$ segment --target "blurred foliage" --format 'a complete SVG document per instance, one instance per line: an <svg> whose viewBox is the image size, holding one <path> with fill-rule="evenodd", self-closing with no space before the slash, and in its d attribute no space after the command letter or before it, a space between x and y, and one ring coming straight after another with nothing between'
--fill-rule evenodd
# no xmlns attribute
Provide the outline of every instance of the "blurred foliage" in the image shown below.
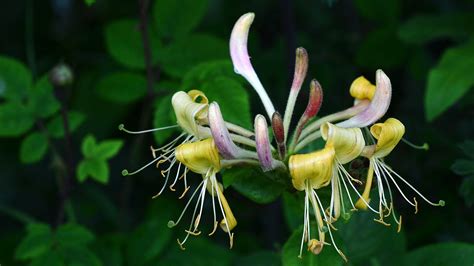
<svg viewBox="0 0 474 266"><path fill-rule="evenodd" d="M185 202L176 199L182 192L166 192L155 200L150 199L162 186L163 180L158 170L149 168L136 175L123 177L120 173L127 165L137 169L153 159L147 147L165 144L176 137L177 130L173 129L132 137L121 134L117 127L121 122L131 129L171 126L176 120L169 100L177 90L200 89L213 101L219 102L225 119L252 129L252 116L264 111L256 94L242 78L234 73L228 50L228 41L234 21L243 13L253 11L257 15L249 41L249 49L255 68L278 110L284 110L293 70L295 47L304 46L310 56L309 78L317 78L325 90L322 113L328 114L352 104L347 90L351 80L363 73L371 81L376 68L384 69L393 83L393 96L389 114L401 119L407 127L407 138L415 142L429 142L431 151L423 152L401 146L390 159L390 164L430 198L443 198L447 204L442 210L423 206L417 215L401 203L397 208L405 219L401 233L374 222L371 214L362 212L338 222L334 237L353 265L473 265L474 219L472 207L474 200L474 90L474 11L473 1L432 1L418 2L397 0L317 1L228 1L188 0L120 1L100 0L36 2L26 0L3 4L1 11L0 33L6 41L0 43L0 196L1 233L0 238L0 265L135 265L344 265L333 247L327 245L318 257L306 252L298 259L303 219L302 196L290 188L287 177L278 173L265 173L255 168L228 169L222 173L223 184L238 221L233 249L229 251L225 233L219 232L211 240L206 235L191 239L183 252L175 242L184 234L184 226L168 229L168 221L177 218ZM52 84L49 73L53 66L66 63L73 69L75 80L70 84ZM147 68L142 32L146 27L152 66ZM324 202L329 199L329 191L322 189L320 195ZM295 114L301 114L305 105L296 105ZM307 98L307 91L303 88L300 98ZM190 183L198 182L192 175ZM394 201L403 202L400 195Z"/></svg>

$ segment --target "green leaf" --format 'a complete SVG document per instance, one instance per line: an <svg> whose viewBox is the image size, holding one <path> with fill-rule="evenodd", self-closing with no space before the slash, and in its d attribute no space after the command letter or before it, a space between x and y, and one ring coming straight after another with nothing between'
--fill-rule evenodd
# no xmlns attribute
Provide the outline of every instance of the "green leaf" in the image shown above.
<svg viewBox="0 0 474 266"><path fill-rule="evenodd" d="M454 162L455 163L451 166L451 170L457 174L462 176L467 175L474 174L474 161L463 159L459 159Z"/></svg>
<svg viewBox="0 0 474 266"><path fill-rule="evenodd" d="M366 19L378 22L387 23L395 23L398 18L400 8L398 0L390 0L381 2L376 0L355 0L355 6L357 9L359 14Z"/></svg>
<svg viewBox="0 0 474 266"><path fill-rule="evenodd" d="M210 35L200 34L189 34L171 43L167 46L159 51L159 62L164 72L173 77L180 78L183 76L196 65L205 61L228 58L228 46L227 42L223 40Z"/></svg>
<svg viewBox="0 0 474 266"><path fill-rule="evenodd" d="M332 246L325 246L320 254L315 255L307 251L306 244L304 244L302 258L299 258L300 246L303 229L302 225L301 227L293 232L290 237L284 245L282 252L282 266L317 266L329 265L333 266L344 265L344 261L335 250ZM314 231L315 234L318 231Z"/></svg>
<svg viewBox="0 0 474 266"><path fill-rule="evenodd" d="M108 75L102 78L98 83L96 88L99 94L102 98L113 102L120 103L130 103L138 100L145 96L147 88L147 83L145 78L143 75L130 72L121 71L123 72L116 72Z"/></svg>
<svg viewBox="0 0 474 266"><path fill-rule="evenodd" d="M34 258L39 256L47 252L50 248L52 244L52 237L53 237L51 229L48 225L44 224L36 223L27 225L27 233L26 237L22 239L16 250L15 255L16 259L24 260Z"/></svg>
<svg viewBox="0 0 474 266"><path fill-rule="evenodd" d="M368 33L363 40L357 50L356 57L356 61L359 65L370 68L389 68L398 66L403 63L407 53L404 45L398 38L393 28L387 27L389 28L381 28Z"/></svg>
<svg viewBox="0 0 474 266"><path fill-rule="evenodd" d="M103 184L108 183L109 177L109 168L107 162L99 159L89 158L80 162L80 163L77 169L77 177L79 182L84 182L88 176L99 182Z"/></svg>
<svg viewBox="0 0 474 266"><path fill-rule="evenodd" d="M470 207L473 205L474 205L474 175L472 176L465 177L461 184L459 191L460 195L464 198L465 201L467 206Z"/></svg>
<svg viewBox="0 0 474 266"><path fill-rule="evenodd" d="M43 133L33 132L23 139L20 148L20 159L22 163L33 163L41 160L45 155L48 148L48 143L47 139Z"/></svg>
<svg viewBox="0 0 474 266"><path fill-rule="evenodd" d="M396 223L392 221L391 216L386 220L394 226L388 228L374 221L374 214L369 211L361 211L351 216L348 222L342 221L335 225L338 229L337 233L342 239L345 247L344 252L350 262L356 265L402 265L401 259L405 253L405 238L403 233L397 233Z"/></svg>
<svg viewBox="0 0 474 266"><path fill-rule="evenodd" d="M123 145L123 141L121 140L114 140L111 139L100 142L94 149L94 151L92 157L104 160L108 159L116 155L119 151Z"/></svg>
<svg viewBox="0 0 474 266"><path fill-rule="evenodd" d="M443 55L437 66L430 71L428 81L425 98L425 107L426 117L428 121L432 121L445 111L463 96L474 84L474 75L472 75L472 69L474 69L474 41L470 42L470 43L460 46L448 49Z"/></svg>
<svg viewBox="0 0 474 266"><path fill-rule="evenodd" d="M471 157L469 158L474 159L474 141L472 140L466 140L461 144L457 146L463 151L465 155Z"/></svg>
<svg viewBox="0 0 474 266"><path fill-rule="evenodd" d="M445 38L456 39L469 36L474 30L472 26L474 22L473 17L471 13L456 13L454 14L442 14L418 15L409 19L400 26L398 33L399 37L406 43L419 44L423 44L438 39Z"/></svg>
<svg viewBox="0 0 474 266"><path fill-rule="evenodd" d="M153 17L159 36L167 38L183 36L188 33L197 26L205 14L208 3L208 0L183 0L179 1L169 0L156 0L153 9Z"/></svg>
<svg viewBox="0 0 474 266"><path fill-rule="evenodd" d="M51 250L46 253L36 258L31 262L30 266L63 266L65 265L57 251Z"/></svg>
<svg viewBox="0 0 474 266"><path fill-rule="evenodd" d="M234 72L232 62L229 60L216 60L214 61L209 61L201 63L195 66L189 71L187 72L182 81L181 90L186 91L193 89L199 89L207 82L217 77L225 77L232 78L240 82L243 80Z"/></svg>
<svg viewBox="0 0 474 266"><path fill-rule="evenodd" d="M101 261L97 257L97 256L86 247L82 245L74 244L65 244L58 246L58 251L64 259L66 265L71 266L100 266L102 265Z"/></svg>
<svg viewBox="0 0 474 266"><path fill-rule="evenodd" d="M40 80L35 83L34 87L29 89L27 106L31 113L36 117L42 118L46 118L52 115L57 112L60 108L60 104L53 94L53 88L49 80L48 75L44 75Z"/></svg>
<svg viewBox="0 0 474 266"><path fill-rule="evenodd" d="M304 198L298 196L303 194L301 193L292 193L285 192L283 195L283 210L286 222L288 226L291 230L296 230L301 224L303 220L304 208Z"/></svg>
<svg viewBox="0 0 474 266"><path fill-rule="evenodd" d="M0 104L0 137L16 137L21 135L27 131L32 127L34 123L34 119L32 115L27 108L23 105L19 103L15 102L7 102L9 103Z"/></svg>
<svg viewBox="0 0 474 266"><path fill-rule="evenodd" d="M225 120L250 129L252 125L251 120L250 105L248 93L242 85L234 79L223 77L217 77L204 84L201 89L206 95L211 102L214 101L218 102L223 116Z"/></svg>
<svg viewBox="0 0 474 266"><path fill-rule="evenodd" d="M164 127L171 126L176 124L176 119L173 108L171 102L172 95L168 95L158 98L155 104L155 107L153 119L153 127L158 128ZM176 132L176 128L170 128L154 132L153 135L158 145L162 144L171 136Z"/></svg>
<svg viewBox="0 0 474 266"><path fill-rule="evenodd" d="M119 21L114 21L106 25L105 30L105 40L108 53L119 63L126 67L137 69L145 69L144 53L144 49L141 34L139 28L139 22L135 20L117 20ZM151 34L149 34L150 41L152 48L152 61L156 63L157 55L156 50L160 50L161 43Z"/></svg>
<svg viewBox="0 0 474 266"><path fill-rule="evenodd" d="M224 186L231 184L233 188L246 197L258 203L263 204L269 203L277 199L285 189L285 186L270 179L268 175L277 175L277 173L273 171L267 174L255 168L233 168L225 170L222 174Z"/></svg>
<svg viewBox="0 0 474 266"><path fill-rule="evenodd" d="M83 140L82 142L81 149L83 155L88 158L93 157L97 143L95 137L92 135L87 135Z"/></svg>
<svg viewBox="0 0 474 266"><path fill-rule="evenodd" d="M281 265L281 260L278 254L274 252L270 251L258 251L260 252L255 252L245 256L239 256L239 257L234 265L256 266L277 266Z"/></svg>
<svg viewBox="0 0 474 266"><path fill-rule="evenodd" d="M124 255L122 254L123 244L127 239L122 234L108 234L99 238L93 245L91 249L94 250L101 260L104 266L120 266L124 265Z"/></svg>
<svg viewBox="0 0 474 266"><path fill-rule="evenodd" d="M27 95L27 90L31 87L32 81L32 77L30 71L25 67L23 63L12 58L0 56L0 97L5 97L3 98L19 101L23 99Z"/></svg>
<svg viewBox="0 0 474 266"><path fill-rule="evenodd" d="M61 114L57 114L47 125L47 127L48 131L53 138L60 138L64 137L64 132L63 119ZM85 115L83 113L76 111L69 111L68 114L68 118L70 133L72 133L76 131L79 126L83 123L85 119Z"/></svg>
<svg viewBox="0 0 474 266"><path fill-rule="evenodd" d="M458 243L454 242L452 243L444 243L429 245L418 249L409 253L405 258L405 265L408 266L422 265L439 266L449 265L464 266L472 266L474 259L474 245L465 243Z"/></svg>
<svg viewBox="0 0 474 266"><path fill-rule="evenodd" d="M84 227L77 224L70 223L62 225L57 229L55 237L56 241L61 245L71 244L78 245L86 245L95 239L94 234Z"/></svg>

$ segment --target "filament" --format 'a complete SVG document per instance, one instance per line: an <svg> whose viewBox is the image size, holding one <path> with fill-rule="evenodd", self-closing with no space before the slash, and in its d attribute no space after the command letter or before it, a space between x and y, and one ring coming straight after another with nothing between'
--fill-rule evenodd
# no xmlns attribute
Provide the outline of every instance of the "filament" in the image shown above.
<svg viewBox="0 0 474 266"><path fill-rule="evenodd" d="M118 127L119 130L131 134L139 134L152 132L164 130L172 128L180 127L178 125L166 126L164 127L151 129L139 131L133 131L127 130L124 125L125 124L120 124Z"/></svg>

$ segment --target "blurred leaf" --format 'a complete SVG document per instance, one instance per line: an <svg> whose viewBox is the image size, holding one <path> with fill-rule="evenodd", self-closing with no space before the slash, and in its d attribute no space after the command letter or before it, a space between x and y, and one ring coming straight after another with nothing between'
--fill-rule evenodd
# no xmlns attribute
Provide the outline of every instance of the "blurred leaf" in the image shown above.
<svg viewBox="0 0 474 266"><path fill-rule="evenodd" d="M139 22L135 20L119 20L117 21L113 21L106 25L105 30L105 40L108 53L118 62L126 67L137 69L145 69L144 56L144 49L139 28ZM161 47L160 42L151 34L149 34L151 46L152 46L152 61L156 62L158 54L153 52Z"/></svg>
<svg viewBox="0 0 474 266"><path fill-rule="evenodd" d="M415 44L423 44L441 38L456 38L465 37L474 32L474 27L472 27L474 20L472 13L457 13L453 14L442 14L418 15L409 19L400 26L398 33L399 37L405 42Z"/></svg>
<svg viewBox="0 0 474 266"><path fill-rule="evenodd" d="M172 95L165 95L156 100L153 121L153 127L156 128L171 126L176 124L176 120L171 102ZM155 140L159 145L163 144L166 140L176 132L176 128L170 128L168 129L161 130L153 133Z"/></svg>
<svg viewBox="0 0 474 266"><path fill-rule="evenodd" d="M239 256L234 265L256 266L277 266L281 265L281 260L278 254L274 252L270 251L258 251L260 252L255 252L245 256Z"/></svg>
<svg viewBox="0 0 474 266"><path fill-rule="evenodd" d="M109 179L109 168L107 162L99 159L93 158L89 158L80 162L80 163L77 169L77 173L78 181L82 182L86 180L87 177L90 177L99 182L103 184L107 183Z"/></svg>
<svg viewBox="0 0 474 266"><path fill-rule="evenodd" d="M24 133L29 130L33 126L34 122L34 118L29 111L25 106L19 103L13 102L7 102L9 103L0 104L0 137L16 137Z"/></svg>
<svg viewBox="0 0 474 266"><path fill-rule="evenodd" d="M198 64L205 61L228 58L228 53L227 42L214 36L203 34L190 34L178 39L162 49L158 51L160 65L165 73L173 77L179 78L185 75L193 67Z"/></svg>
<svg viewBox="0 0 474 266"><path fill-rule="evenodd" d="M406 266L424 265L437 266L451 265L462 266L472 266L474 259L474 245L465 243L458 243L454 242L452 243L443 243L430 245L422 247L416 250L411 252L404 258Z"/></svg>
<svg viewBox="0 0 474 266"><path fill-rule="evenodd" d="M232 168L226 170L222 173L223 183L225 187L231 186L240 193L246 197L258 203L263 204L269 203L277 199L285 189L285 186L279 183L273 181L264 173L254 168ZM272 175L276 173L272 172L267 175Z"/></svg>
<svg viewBox="0 0 474 266"><path fill-rule="evenodd" d="M301 225L303 221L304 207L304 199L297 196L303 193L292 193L284 192L283 195L283 210L286 222L288 226L292 231L297 229Z"/></svg>
<svg viewBox="0 0 474 266"><path fill-rule="evenodd" d="M66 265L71 266L100 266L102 265L101 261L97 257L97 256L86 247L82 245L74 244L70 244L64 245L65 244L58 246L58 251L64 259Z"/></svg>
<svg viewBox="0 0 474 266"><path fill-rule="evenodd" d="M85 245L89 243L95 239L94 234L84 227L77 224L70 223L62 225L58 228L56 232L55 239L61 244Z"/></svg>
<svg viewBox="0 0 474 266"><path fill-rule="evenodd" d="M47 125L47 127L48 131L53 138L60 138L64 137L64 132L63 119L61 114L57 114ZM85 115L83 113L76 111L69 111L68 114L68 118L70 133L72 133L83 123L85 119Z"/></svg>
<svg viewBox="0 0 474 266"><path fill-rule="evenodd" d="M30 111L35 117L46 118L52 115L57 112L60 108L60 104L53 94L53 88L49 80L48 75L44 75L41 79L37 81L33 88L29 89L27 106Z"/></svg>
<svg viewBox="0 0 474 266"><path fill-rule="evenodd" d="M125 239L122 235L116 234L110 234L105 236L100 237L94 244L92 250L94 250L101 260L104 266L120 266L124 265L124 261L122 251L124 240Z"/></svg>
<svg viewBox="0 0 474 266"><path fill-rule="evenodd" d="M197 26L205 14L208 3L208 0L183 0L179 1L169 0L156 0L153 9L153 18L159 35L166 38L183 36L188 33Z"/></svg>
<svg viewBox="0 0 474 266"><path fill-rule="evenodd" d="M460 175L467 175L474 174L474 161L463 159L459 159L454 162L455 163L451 166L451 170L457 174Z"/></svg>
<svg viewBox="0 0 474 266"><path fill-rule="evenodd" d="M463 197L465 201L467 206L470 207L473 205L474 205L474 174L473 176L469 176L464 178L461 184L459 192L462 197Z"/></svg>
<svg viewBox="0 0 474 266"><path fill-rule="evenodd" d="M463 143L458 146L464 153L465 155L471 157L469 158L474 159L474 141L472 140L465 140Z"/></svg>
<svg viewBox="0 0 474 266"><path fill-rule="evenodd" d="M395 32L392 28L380 28L367 34L361 43L357 50L356 57L356 61L359 65L370 68L389 68L398 66L403 63L407 53L405 48L398 38Z"/></svg>
<svg viewBox="0 0 474 266"><path fill-rule="evenodd" d="M25 97L27 93L27 91L31 86L32 81L32 77L30 71L19 61L8 57L0 56L0 97L17 101L19 101Z"/></svg>
<svg viewBox="0 0 474 266"><path fill-rule="evenodd" d="M205 238L199 237L190 239L186 244L186 250L184 255L183 252L176 243L172 242L164 257L156 261L159 262L151 265L158 265L189 266L191 262L193 266L231 266L234 255L227 247L220 246Z"/></svg>
<svg viewBox="0 0 474 266"><path fill-rule="evenodd" d="M95 137L92 135L87 135L83 140L81 147L81 150L84 156L88 158L91 157L93 157L94 151L95 153L95 148L97 144Z"/></svg>
<svg viewBox="0 0 474 266"><path fill-rule="evenodd" d="M399 13L399 1L395 0L390 0L381 2L376 0L357 0L354 2L359 14L366 19L378 22L385 23L394 23L397 21Z"/></svg>
<svg viewBox="0 0 474 266"><path fill-rule="evenodd" d="M169 80L160 80L160 81L156 83L154 89L158 92L166 92L164 93L171 92L175 92L179 90L180 90L180 82Z"/></svg>
<svg viewBox="0 0 474 266"><path fill-rule="evenodd" d="M361 211L352 216L348 222L339 222L340 226L336 225L338 229L337 233L340 235L346 247L344 251L349 261L355 265L401 265L403 256L405 253L405 238L403 233L396 233L396 225L388 228L374 221L374 214L368 211L365 212ZM390 223L397 225L390 219Z"/></svg>
<svg viewBox="0 0 474 266"><path fill-rule="evenodd" d="M110 139L100 142L94 149L94 151L92 157L104 160L109 159L117 154L123 145L123 141L121 140L114 140Z"/></svg>
<svg viewBox="0 0 474 266"><path fill-rule="evenodd" d="M218 102L223 116L225 120L247 128L252 128L249 98L246 90L240 83L233 79L225 77L217 77L204 83L201 89L206 95L211 102L214 101Z"/></svg>
<svg viewBox="0 0 474 266"><path fill-rule="evenodd" d="M31 266L61 266L65 265L57 251L51 250L46 253L34 259L30 265Z"/></svg>
<svg viewBox="0 0 474 266"><path fill-rule="evenodd" d="M46 137L43 133L33 132L23 139L21 143L20 150L20 159L22 163L33 163L41 160L45 155L48 148L48 142Z"/></svg>
<svg viewBox="0 0 474 266"><path fill-rule="evenodd" d="M47 224L34 223L27 225L27 235L22 240L18 246L15 253L15 257L22 260L34 258L46 253L52 245L52 241L53 237L51 229Z"/></svg>
<svg viewBox="0 0 474 266"><path fill-rule="evenodd" d="M437 66L431 70L429 75L425 98L425 107L426 117L428 121L432 121L462 97L474 84L474 75L472 75L472 69L474 69L474 41L472 41L467 44L449 49L445 52Z"/></svg>
<svg viewBox="0 0 474 266"><path fill-rule="evenodd" d="M217 77L225 77L232 78L238 81L241 81L240 77L234 72L232 62L229 60L216 60L214 61L209 61L201 63L195 66L189 71L185 75L182 82L181 90L188 91L192 89L196 89L200 90L203 85L207 82Z"/></svg>
<svg viewBox="0 0 474 266"><path fill-rule="evenodd" d="M332 246L325 246L320 254L316 255L312 254L311 252L307 251L306 244L304 244L302 258L299 258L300 247L302 234L303 230L303 226L293 232L290 237L284 245L282 252L282 266L307 266L328 265L335 266L344 264L343 260L337 252Z"/></svg>
<svg viewBox="0 0 474 266"><path fill-rule="evenodd" d="M113 102L120 103L130 103L138 100L145 96L147 88L147 83L145 78L143 75L130 72L117 72L104 76L98 83L96 88L99 94L102 98Z"/></svg>

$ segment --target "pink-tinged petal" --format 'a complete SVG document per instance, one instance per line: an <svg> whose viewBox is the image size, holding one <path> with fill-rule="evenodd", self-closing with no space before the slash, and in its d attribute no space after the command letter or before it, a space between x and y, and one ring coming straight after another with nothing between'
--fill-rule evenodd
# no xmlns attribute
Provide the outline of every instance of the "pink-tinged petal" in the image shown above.
<svg viewBox="0 0 474 266"><path fill-rule="evenodd" d="M233 28L230 40L230 52L235 72L241 75L253 86L260 98L264 106L270 119L275 110L273 105L255 71L251 63L247 48L249 29L255 17L254 13L246 13L239 18Z"/></svg>
<svg viewBox="0 0 474 266"><path fill-rule="evenodd" d="M215 101L209 105L208 115L210 128L212 136L217 147L219 151L223 158L227 159L231 159L238 158L240 154L240 150L234 143L231 138L229 131L226 127L225 122L221 113L219 105Z"/></svg>
<svg viewBox="0 0 474 266"><path fill-rule="evenodd" d="M363 127L371 125L384 116L390 104L391 99L392 89L390 80L383 71L379 69L376 72L376 88L374 96L371 102L367 108L353 117L347 120L337 124L337 126L342 127L350 128L351 127Z"/></svg>
<svg viewBox="0 0 474 266"><path fill-rule="evenodd" d="M304 48L300 47L296 49L295 70L293 80L284 116L284 123L285 135L287 135L291 121L292 116L297 97L306 76L308 67L308 56L307 52Z"/></svg>
<svg viewBox="0 0 474 266"><path fill-rule="evenodd" d="M263 171L269 171L274 168L273 161L268 133L268 126L265 117L261 115L256 115L254 124L256 143L256 148L259 160L261 164Z"/></svg>

